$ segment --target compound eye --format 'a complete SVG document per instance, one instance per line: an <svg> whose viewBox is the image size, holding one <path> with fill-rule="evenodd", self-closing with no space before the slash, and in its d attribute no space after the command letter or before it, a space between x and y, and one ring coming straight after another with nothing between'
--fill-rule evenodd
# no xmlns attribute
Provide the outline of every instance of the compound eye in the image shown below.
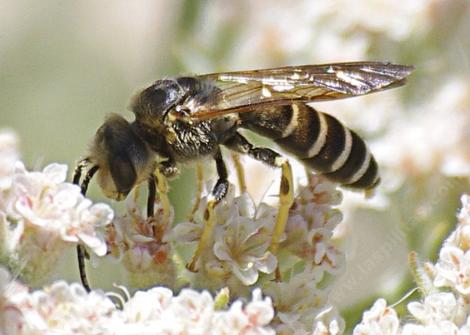
<svg viewBox="0 0 470 335"><path fill-rule="evenodd" d="M126 195L129 193L136 183L137 177L135 169L132 163L128 157L123 157L120 155L117 156L109 157L109 166L111 175L113 180L116 187L116 191L121 194Z"/></svg>

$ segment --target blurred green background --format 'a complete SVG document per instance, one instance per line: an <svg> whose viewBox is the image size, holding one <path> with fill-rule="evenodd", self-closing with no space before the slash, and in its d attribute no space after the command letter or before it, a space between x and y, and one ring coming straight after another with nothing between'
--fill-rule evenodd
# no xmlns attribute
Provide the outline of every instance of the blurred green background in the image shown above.
<svg viewBox="0 0 470 335"><path fill-rule="evenodd" d="M392 60L398 63L417 65L417 69L406 89L341 104L341 109L354 111L344 115L345 122L372 140L383 138L392 124L426 126L430 137L451 133L453 129L435 133L433 127L407 117L431 112L428 103L438 95L445 83L457 78L468 86L470 70L470 21L469 2L464 0L406 1L372 0L357 2L343 0L327 1L197 1L103 0L99 1L19 0L0 0L0 128L10 127L20 135L22 157L30 168L40 168L51 162L63 162L72 167L85 152L94 133L108 113L121 113L129 119L133 117L127 108L132 94L159 78L186 73L198 73L260 68L288 65L360 60ZM441 174L439 166L417 172L404 165L401 177L402 186L390 194L391 208L387 211L356 210L347 254L349 266L334 302L346 308L362 301L366 307L372 299L363 295L376 294L382 289L401 287L396 298L410 285L399 286L401 275L407 271L406 256L411 244L426 258L435 258L435 250L455 219L459 195L468 189L468 180L457 183ZM393 241L389 259L370 265L364 279L353 264L370 255L371 248L380 248L384 238L388 238L410 219L414 223L435 222L423 231L421 226L405 230L406 236ZM171 198L177 214L176 221L183 220L191 203L194 186L194 170L188 167L172 184ZM470 112L470 98L453 105L455 99L443 97L442 110ZM105 200L92 182L90 196L95 199ZM425 139L425 150L434 151L437 142ZM470 157L467 143L462 141L462 157ZM398 108L382 109L382 103L394 105L395 98L399 100ZM436 191L443 187L446 193L436 200ZM397 143L401 148L413 143ZM395 156L385 153L393 160Z"/></svg>
<svg viewBox="0 0 470 335"><path fill-rule="evenodd" d="M86 154L88 144L108 113L122 113L129 119L134 118L127 107L131 96L139 89L164 76L175 75L185 70L175 56L175 50L182 41L178 39L184 31L190 9L197 1L191 3L160 1L105 1L101 2L81 1L68 2L49 0L43 2L29 1L0 1L0 127L11 127L19 134L23 158L30 168L39 168L51 162L63 162L72 167L80 157ZM192 174L186 174L175 182L174 189L192 187ZM178 192L181 204L190 203L191 192ZM90 193L94 198L101 197L93 184Z"/></svg>

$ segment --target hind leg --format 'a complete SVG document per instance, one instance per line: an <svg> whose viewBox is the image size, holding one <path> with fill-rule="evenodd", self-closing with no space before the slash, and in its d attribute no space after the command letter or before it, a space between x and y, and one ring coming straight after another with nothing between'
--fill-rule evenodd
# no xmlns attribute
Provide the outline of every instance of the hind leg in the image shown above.
<svg viewBox="0 0 470 335"><path fill-rule="evenodd" d="M294 201L293 190L293 180L291 167L287 159L283 157L279 154L272 150L267 148L256 148L245 138L241 134L237 133L231 139L224 144L229 148L238 152L246 154L257 160L276 168L281 168L281 180L279 194L279 209L275 225L273 231L269 250L274 254L276 254L283 234L287 223L289 211ZM277 279L280 275L278 269L276 273Z"/></svg>

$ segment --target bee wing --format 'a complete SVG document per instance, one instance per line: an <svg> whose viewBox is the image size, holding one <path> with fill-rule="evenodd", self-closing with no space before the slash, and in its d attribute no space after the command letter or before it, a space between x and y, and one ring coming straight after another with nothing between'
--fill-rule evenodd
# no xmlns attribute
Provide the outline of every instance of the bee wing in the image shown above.
<svg viewBox="0 0 470 335"><path fill-rule="evenodd" d="M210 100L198 106L190 117L200 119L207 119L231 113L252 111L264 105L285 105L294 101L311 102L341 99L376 92L403 85L407 76L413 71L414 67L381 62L351 62L316 65L292 66L260 70L217 73L198 76L200 79L208 81L217 88Z"/></svg>

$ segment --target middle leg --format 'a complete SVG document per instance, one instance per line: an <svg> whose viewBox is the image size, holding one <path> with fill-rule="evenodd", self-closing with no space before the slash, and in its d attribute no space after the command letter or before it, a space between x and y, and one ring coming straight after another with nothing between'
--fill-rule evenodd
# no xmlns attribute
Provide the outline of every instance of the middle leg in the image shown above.
<svg viewBox="0 0 470 335"><path fill-rule="evenodd" d="M196 264L204 250L209 246L215 224L214 209L217 204L226 196L229 187L227 170L219 148L214 157L218 175L218 179L212 191L207 203L203 218L203 231L196 249L190 262L187 266L188 270L195 272L197 271Z"/></svg>

